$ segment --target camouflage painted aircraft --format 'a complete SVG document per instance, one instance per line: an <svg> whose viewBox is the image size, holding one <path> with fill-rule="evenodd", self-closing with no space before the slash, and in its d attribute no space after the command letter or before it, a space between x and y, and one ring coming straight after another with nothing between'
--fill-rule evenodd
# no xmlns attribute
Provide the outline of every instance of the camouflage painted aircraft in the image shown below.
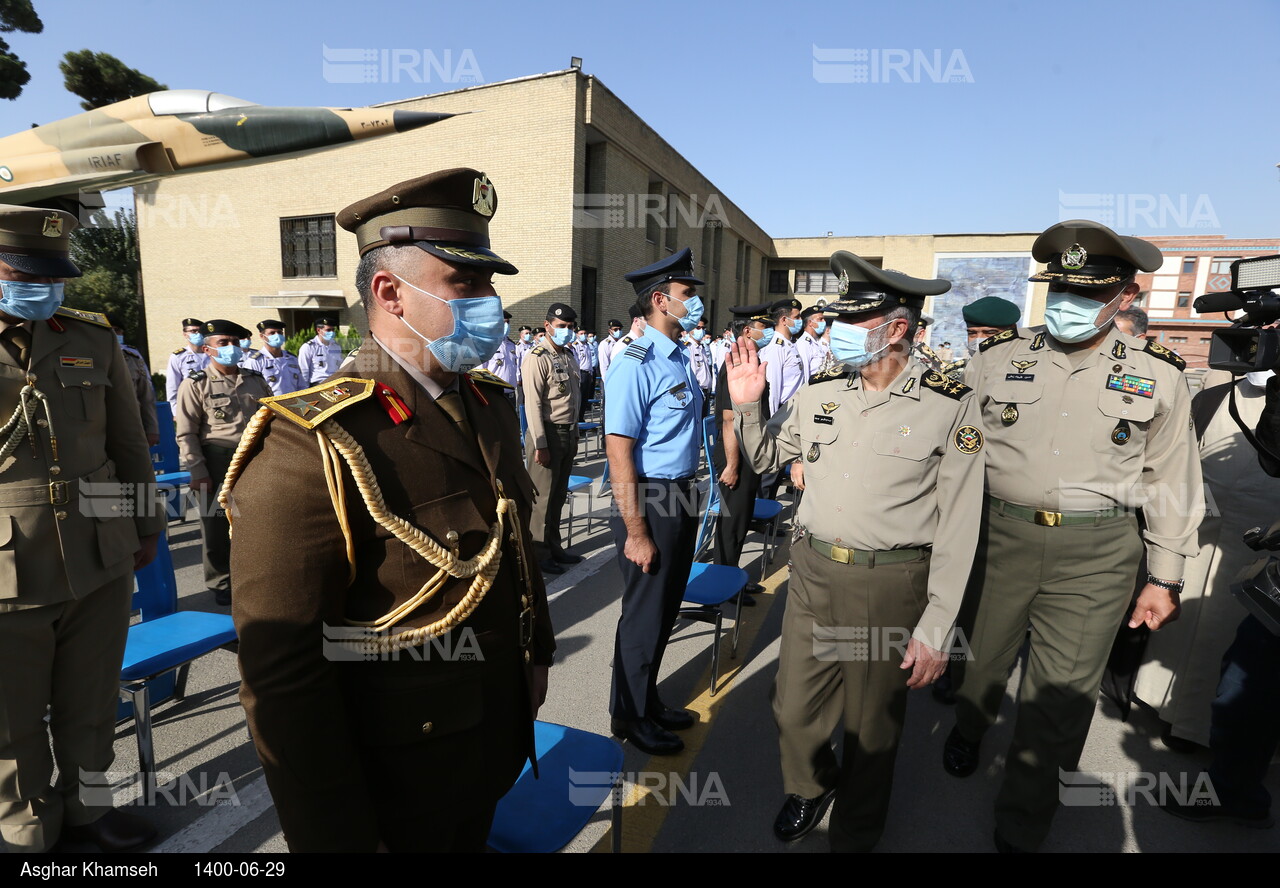
<svg viewBox="0 0 1280 888"><path fill-rule="evenodd" d="M143 183L169 176L296 157L355 141L416 129L455 115L445 113L369 108L266 107L214 92L195 90L167 90L142 95L0 139L0 203L57 207L77 212L80 207L102 206L99 192Z"/></svg>

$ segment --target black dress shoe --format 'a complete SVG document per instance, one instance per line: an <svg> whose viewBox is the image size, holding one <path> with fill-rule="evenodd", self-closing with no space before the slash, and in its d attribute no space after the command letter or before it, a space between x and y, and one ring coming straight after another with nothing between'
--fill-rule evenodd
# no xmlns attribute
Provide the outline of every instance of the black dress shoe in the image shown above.
<svg viewBox="0 0 1280 888"><path fill-rule="evenodd" d="M1005 854L1011 854L1030 853L1023 849L1013 845L1003 838L997 830L993 837L994 843L998 853Z"/></svg>
<svg viewBox="0 0 1280 888"><path fill-rule="evenodd" d="M139 816L113 808L95 822L80 826L65 826L61 837L71 842L93 844L105 852L120 852L141 846L155 838L156 830L152 825Z"/></svg>
<svg viewBox="0 0 1280 888"><path fill-rule="evenodd" d="M664 705L650 714L649 718L661 727L669 731L685 730L692 727L696 723L692 712L684 709L674 709Z"/></svg>
<svg viewBox="0 0 1280 888"><path fill-rule="evenodd" d="M808 834L821 820L836 791L832 788L817 798L806 798L793 794L788 795L775 821L773 828L775 836L781 841L788 842L797 840Z"/></svg>
<svg viewBox="0 0 1280 888"><path fill-rule="evenodd" d="M551 574L556 575L563 574L565 570L554 558L548 557L539 562L540 569L545 574Z"/></svg>
<svg viewBox="0 0 1280 888"><path fill-rule="evenodd" d="M742 606L747 607L756 606L757 602L752 596L744 591L744 592L739 593L739 596L735 596L735 601L740 597Z"/></svg>
<svg viewBox="0 0 1280 888"><path fill-rule="evenodd" d="M563 564L576 564L580 563L584 560L582 556L569 553L566 551L563 550L553 553L552 558L557 562Z"/></svg>
<svg viewBox="0 0 1280 888"><path fill-rule="evenodd" d="M615 718L611 720L611 731L614 735L630 742L640 750L651 755L671 755L684 750L684 744L681 739L649 718L632 721L627 721Z"/></svg>
<svg viewBox="0 0 1280 888"><path fill-rule="evenodd" d="M951 732L945 741L943 756L943 765L947 773L960 778L969 777L978 767L980 744L967 741L961 734L957 725Z"/></svg>
<svg viewBox="0 0 1280 888"><path fill-rule="evenodd" d="M745 592L753 595L762 593L765 591L763 586L758 583L749 583L743 588Z"/></svg>
<svg viewBox="0 0 1280 888"><path fill-rule="evenodd" d="M230 590L216 589L214 592L215 603L220 606L230 606L232 602L232 594Z"/></svg>

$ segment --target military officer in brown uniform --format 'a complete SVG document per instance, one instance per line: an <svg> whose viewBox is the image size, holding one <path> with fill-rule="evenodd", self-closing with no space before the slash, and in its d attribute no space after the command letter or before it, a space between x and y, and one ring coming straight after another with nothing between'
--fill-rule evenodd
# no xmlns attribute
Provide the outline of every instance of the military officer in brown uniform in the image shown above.
<svg viewBox="0 0 1280 888"><path fill-rule="evenodd" d="M969 641L974 659L961 665L956 726L945 743L943 763L947 772L963 778L976 770L981 737L997 717L1010 670L1030 623L1030 653L1020 690L1014 734L996 807L995 843L1002 850L1034 850L1044 841L1059 803L1060 778L1077 767L1093 714L1102 673L1121 621L1156 629L1177 615L1184 559L1197 551L1194 537L1204 509L1198 453L1190 422L1190 401L1181 358L1161 346L1114 331L1112 319L1137 297L1136 270L1153 271L1163 263L1159 248L1143 240L1118 235L1099 223L1076 219L1051 226L1033 244L1033 257L1048 268L1030 279L1050 283L1043 327L1009 329L982 342L965 375L976 390L988 436L986 533L974 566L974 623ZM1149 574L1135 604L1131 599L1144 546ZM1147 529L1140 538L1134 510L1143 506Z"/></svg>
<svg viewBox="0 0 1280 888"><path fill-rule="evenodd" d="M237 340L250 337L249 330L231 321L219 319L203 324L204 348L210 359L205 369L194 372L179 390L175 430L182 465L191 475L190 489L198 493L204 548L204 573L206 588L214 593L216 603L225 607L231 603L230 548L227 519L216 499L232 456L246 426L258 408L260 400L273 394L267 382L258 371L237 366L243 355Z"/></svg>
<svg viewBox="0 0 1280 888"><path fill-rule="evenodd" d="M368 315L370 332L344 377L270 400L248 430L227 484L231 496L234 614L240 637L241 696L286 838L292 851L402 851L483 850L495 807L532 753L532 718L544 695L554 646L541 576L533 562L528 523L534 492L521 460L516 414L499 379L481 371L460 372L489 359L503 333L502 309L490 277L517 271L489 248L488 222L498 206L493 184L476 170L456 169L404 182L342 210L336 221L355 235L362 256L355 278ZM279 521L279 495L288 489L292 521ZM278 581L281 552L289 553L289 583Z"/></svg>
<svg viewBox="0 0 1280 888"><path fill-rule="evenodd" d="M774 703L786 800L773 827L777 838L799 839L817 825L831 796L836 796L829 835L833 851L869 851L882 834L909 690L934 682L947 663L951 635L978 535L983 479L983 439L976 399L970 389L911 360L911 340L925 296L947 292L949 281L917 279L875 267L853 254L842 250L831 257L831 270L839 276L840 298L826 307L835 367L806 385L765 424L762 416L765 373L749 337L741 336L727 358L727 380L742 448L756 471L764 472L798 459L804 460L806 490L796 518L807 532L791 549L792 574L783 625ZM843 761L837 763L829 738L844 720Z"/></svg>
<svg viewBox="0 0 1280 888"><path fill-rule="evenodd" d="M539 494L534 510L532 532L543 573L560 574L564 572L563 564L578 564L583 558L567 552L561 545L560 524L574 458L577 453L579 400L582 394L577 360L571 346L577 319L576 311L569 305L554 302L548 309L545 322L546 340L533 348L523 361L521 370L528 425L525 447L528 472Z"/></svg>
<svg viewBox="0 0 1280 888"><path fill-rule="evenodd" d="M112 764L119 672L127 635L134 571L152 560L164 519L152 496L154 477L135 397L121 351L103 315L60 308L63 278L80 275L68 256L68 238L76 223L73 215L55 210L0 206L0 418L6 429L0 437L0 833L11 851L47 851L61 838L94 843L106 850L120 850L146 842L155 831L136 816L93 805L78 792L83 776L106 772Z"/></svg>

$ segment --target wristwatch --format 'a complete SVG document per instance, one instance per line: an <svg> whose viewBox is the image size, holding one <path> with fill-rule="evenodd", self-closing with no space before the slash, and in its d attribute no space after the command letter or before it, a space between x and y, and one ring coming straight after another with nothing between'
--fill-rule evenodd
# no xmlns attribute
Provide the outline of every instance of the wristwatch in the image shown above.
<svg viewBox="0 0 1280 888"><path fill-rule="evenodd" d="M1184 581L1180 580L1176 581L1162 580L1148 573L1147 580L1148 584L1157 586L1172 592L1179 593L1183 590Z"/></svg>

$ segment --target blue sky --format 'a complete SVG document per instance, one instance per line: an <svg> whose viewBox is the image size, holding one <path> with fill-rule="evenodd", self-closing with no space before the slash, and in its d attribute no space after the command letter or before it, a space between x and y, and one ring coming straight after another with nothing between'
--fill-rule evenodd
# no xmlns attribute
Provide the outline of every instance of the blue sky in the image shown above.
<svg viewBox="0 0 1280 888"><path fill-rule="evenodd" d="M704 2L592 3L219 0L34 0L46 26L43 35L7 34L11 46L28 64L33 79L18 101L0 103L0 133L77 113L78 99L65 92L56 64L64 51L86 48L109 52L172 87L211 89L265 104L360 106L454 88L431 70L432 82L330 83L323 75L322 47L413 51L459 69L475 68L486 83L565 67L574 55L772 236L797 236L1036 231L1071 215L1099 218L1132 235L1280 236L1280 117L1275 111L1280 72L1280 4L1263 0L1221 2L931 2Z"/></svg>

